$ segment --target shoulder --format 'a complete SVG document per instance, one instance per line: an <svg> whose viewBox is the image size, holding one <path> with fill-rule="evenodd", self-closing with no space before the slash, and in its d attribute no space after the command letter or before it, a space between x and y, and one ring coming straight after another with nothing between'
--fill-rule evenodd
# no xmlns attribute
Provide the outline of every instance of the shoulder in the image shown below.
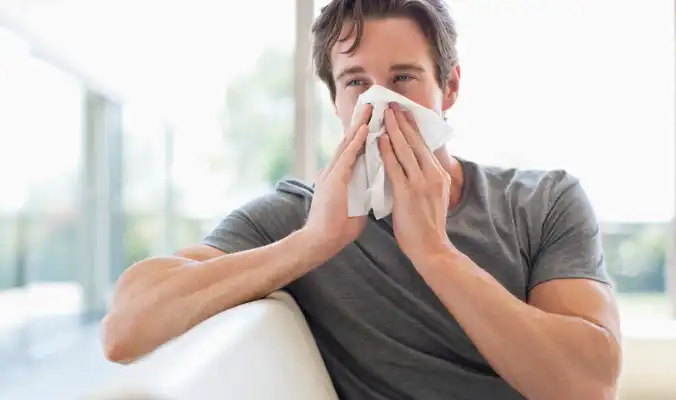
<svg viewBox="0 0 676 400"><path fill-rule="evenodd" d="M590 201L578 178L564 169L550 170L508 168L468 163L469 196L488 214L495 224L505 227L512 227L517 233L522 244L528 243L530 250L535 251L549 241L570 232L594 236L598 230L598 222Z"/></svg>
<svg viewBox="0 0 676 400"><path fill-rule="evenodd" d="M474 165L475 169L474 181L478 186L477 193L482 193L481 201L495 226L513 234L522 255L526 257L530 273L528 286L529 290L540 283L554 279L567 278L586 278L610 283L605 269L600 229L594 210L578 178L564 170L533 170Z"/></svg>
<svg viewBox="0 0 676 400"><path fill-rule="evenodd" d="M273 191L252 199L233 211L225 218L224 222L237 221L241 224L245 224L274 238L281 238L302 227L305 223L309 210L313 193L312 187L298 180L290 179L279 182Z"/></svg>
<svg viewBox="0 0 676 400"><path fill-rule="evenodd" d="M313 192L311 187L297 180L285 180L277 184L274 191L252 199L229 213L205 239L202 243L221 250L227 253L242 251L266 245L282 239L305 224Z"/></svg>
<svg viewBox="0 0 676 400"><path fill-rule="evenodd" d="M509 168L471 163L466 163L473 174L470 179L474 182L475 186L474 190L484 197L505 202L513 207L524 208L532 211L545 213L553 208L561 198L571 196L576 197L586 202L587 200L578 178L564 169L548 170Z"/></svg>
<svg viewBox="0 0 676 400"><path fill-rule="evenodd" d="M269 223L275 221L283 223L286 221L292 223L296 223L304 221L308 213L314 191L312 187L305 183L294 179L287 179L277 183L274 190L266 194L251 200L235 211L243 216L248 218L258 223Z"/></svg>
<svg viewBox="0 0 676 400"><path fill-rule="evenodd" d="M275 188L275 195L282 200L294 204L300 203L304 204L310 202L314 194L314 187L309 185L308 184L296 179L287 179L278 182Z"/></svg>

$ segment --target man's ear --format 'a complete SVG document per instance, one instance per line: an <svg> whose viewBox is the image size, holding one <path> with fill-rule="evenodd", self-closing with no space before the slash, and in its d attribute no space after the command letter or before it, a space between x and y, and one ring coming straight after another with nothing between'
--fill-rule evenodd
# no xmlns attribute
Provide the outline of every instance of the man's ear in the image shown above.
<svg viewBox="0 0 676 400"><path fill-rule="evenodd" d="M458 64L451 72L447 80L442 103L442 110L446 111L452 107L456 103L459 93L459 86L460 82L461 70Z"/></svg>

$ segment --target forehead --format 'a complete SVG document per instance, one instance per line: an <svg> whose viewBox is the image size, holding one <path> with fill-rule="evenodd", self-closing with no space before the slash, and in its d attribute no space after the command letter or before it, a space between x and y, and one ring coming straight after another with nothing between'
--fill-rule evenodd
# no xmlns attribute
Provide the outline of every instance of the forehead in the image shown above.
<svg viewBox="0 0 676 400"><path fill-rule="evenodd" d="M347 66L358 64L366 68L370 65L388 64L406 62L419 64L427 68L433 66L429 43L422 31L414 20L405 17L370 19L365 20L362 38L354 54L347 53L356 38L356 29L352 29L352 22L344 22L340 36L342 40L352 30L352 34L344 41L338 41L331 50L331 60L334 72Z"/></svg>

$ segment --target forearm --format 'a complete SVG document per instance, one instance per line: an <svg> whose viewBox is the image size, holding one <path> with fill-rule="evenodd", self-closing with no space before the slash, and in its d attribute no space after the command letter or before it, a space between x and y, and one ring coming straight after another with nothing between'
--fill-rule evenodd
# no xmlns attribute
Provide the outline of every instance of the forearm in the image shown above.
<svg viewBox="0 0 676 400"><path fill-rule="evenodd" d="M153 350L160 345L181 334L213 315L246 302L261 298L293 281L321 263L326 256L320 248L313 248L303 231L297 231L279 242L253 250L225 255L202 262L193 261L176 257L149 259L132 267L119 279L112 308L104 323L104 342L110 358L115 361L134 359Z"/></svg>
<svg viewBox="0 0 676 400"><path fill-rule="evenodd" d="M599 399L612 398L619 367L619 344L607 330L581 318L548 313L525 303L515 297L490 275L463 255L445 253L440 257L423 265L416 264L421 274L499 375L529 399L559 399L582 398Z"/></svg>

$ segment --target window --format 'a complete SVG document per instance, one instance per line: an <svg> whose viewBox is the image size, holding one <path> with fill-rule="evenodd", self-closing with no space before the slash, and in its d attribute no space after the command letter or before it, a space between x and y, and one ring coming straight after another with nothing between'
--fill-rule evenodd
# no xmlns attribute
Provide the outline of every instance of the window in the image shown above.
<svg viewBox="0 0 676 400"><path fill-rule="evenodd" d="M160 118L139 107L130 105L123 108L122 167L124 224L124 263L123 268L152 255L165 254L169 251L167 247L168 229L164 221L168 214L167 201L169 178L167 129L161 122Z"/></svg>
<svg viewBox="0 0 676 400"><path fill-rule="evenodd" d="M580 178L602 224L607 265L623 302L640 301L666 311L665 280L667 238L674 207L674 21L673 2L665 0L642 3L599 1L567 1L540 3L523 0L515 0L485 7L485 2L450 1L459 29L459 48L462 77L460 98L450 117L458 135L450 147L459 155L485 163L534 168L564 168Z"/></svg>
<svg viewBox="0 0 676 400"><path fill-rule="evenodd" d="M217 13L218 36L228 40L218 40L218 50L211 49L207 59L219 66L209 71L209 76L200 78L205 90L185 101L186 106L172 119L173 141L172 187L175 195L177 234L175 242L179 247L196 241L230 211L254 197L270 191L279 180L290 175L293 162L294 99L293 76L295 21L295 1L285 0L258 2L234 2L211 11ZM248 19L242 19L241 15L256 15L255 25ZM196 19L195 24L201 24L202 20ZM246 40L240 39L245 34Z"/></svg>
<svg viewBox="0 0 676 400"><path fill-rule="evenodd" d="M0 157L0 180L3 184L3 198L0 202L0 309L4 310L0 323L0 359L20 355L39 356L59 344L73 324L81 309L81 286L78 281L80 264L79 254L82 244L81 181L83 140L83 90L76 80L48 64L29 56L27 44L5 31L0 31Z"/></svg>
<svg viewBox="0 0 676 400"><path fill-rule="evenodd" d="M78 362L49 369L50 381L61 381L58 396L74 399L104 374L106 363L97 351L83 350L82 335L95 344L95 331L85 321L83 310L103 304L102 281L110 286L125 267L149 255L160 255L199 241L226 214L254 196L269 191L277 180L291 173L294 114L293 67L296 4L293 0L254 2L156 2L69 0L44 3L18 4L6 13L11 26L28 35L24 39L0 30L0 181L11 195L0 195L0 365L9 357L18 362L61 359ZM10 375L0 374L0 387L12 397L45 397L45 385L33 385L37 363L12 370ZM83 380L74 370L90 369L92 379ZM91 251L91 241L101 245L105 252ZM108 191L117 198L102 202ZM109 140L96 140L109 133L116 136ZM102 263L83 263L88 256ZM256 23L241 16L256 16ZM110 220L100 224L99 216ZM96 240L87 235L94 231Z"/></svg>

